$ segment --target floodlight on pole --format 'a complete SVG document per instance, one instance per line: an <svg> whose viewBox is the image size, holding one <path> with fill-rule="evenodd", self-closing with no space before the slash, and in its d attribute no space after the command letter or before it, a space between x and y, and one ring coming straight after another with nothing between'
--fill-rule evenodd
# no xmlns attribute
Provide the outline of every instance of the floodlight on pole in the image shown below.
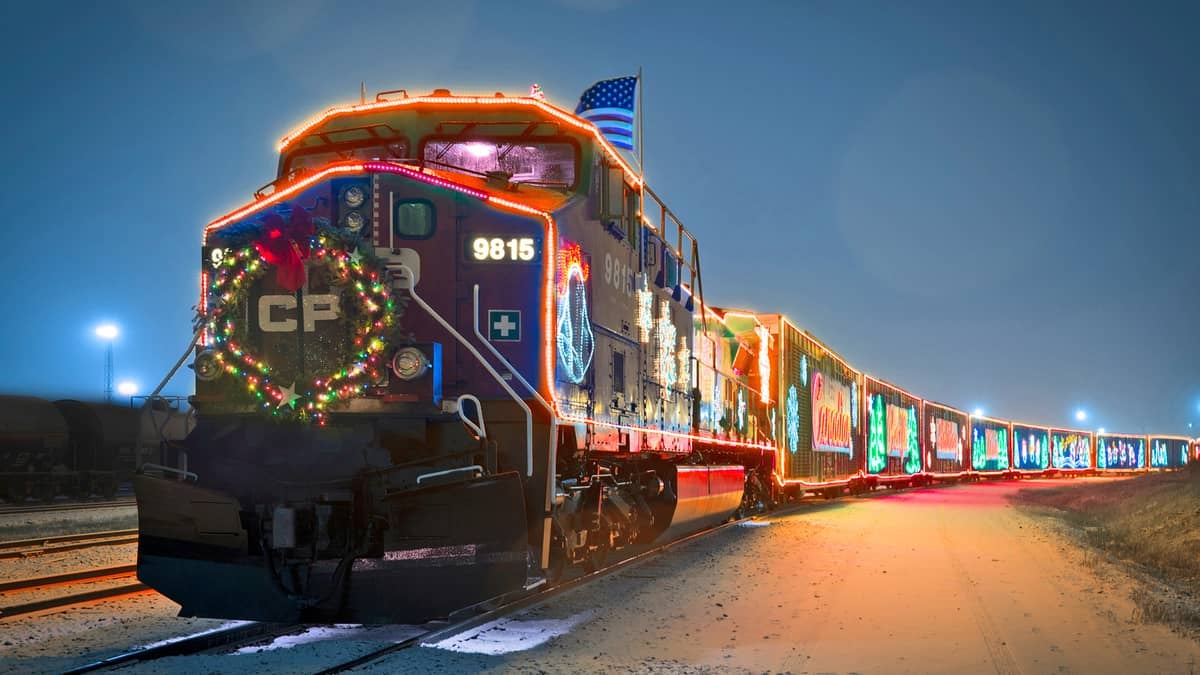
<svg viewBox="0 0 1200 675"><path fill-rule="evenodd" d="M982 417L984 413L984 410L980 407L976 407L973 412L973 416L978 417Z"/></svg>
<svg viewBox="0 0 1200 675"><path fill-rule="evenodd" d="M104 394L106 403L112 403L113 385L113 343L119 334L119 329L113 324L107 323L99 325L95 329L95 335L107 343L106 349L105 372L105 385Z"/></svg>
<svg viewBox="0 0 1200 675"><path fill-rule="evenodd" d="M138 390L137 384L131 381L126 380L121 382L117 386L117 392L123 396L128 397L134 396Z"/></svg>
<svg viewBox="0 0 1200 675"><path fill-rule="evenodd" d="M1075 419L1081 422L1086 421L1087 417L1086 411L1082 409L1078 409L1075 413Z"/></svg>
<svg viewBox="0 0 1200 675"><path fill-rule="evenodd" d="M1103 436L1106 432L1105 428L1102 427L1098 429L1098 433Z"/></svg>

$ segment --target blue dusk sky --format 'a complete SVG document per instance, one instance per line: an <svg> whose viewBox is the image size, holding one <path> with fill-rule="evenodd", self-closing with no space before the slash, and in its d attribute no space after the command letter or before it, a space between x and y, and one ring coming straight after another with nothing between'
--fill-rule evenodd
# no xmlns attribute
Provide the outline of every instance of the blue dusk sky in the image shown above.
<svg viewBox="0 0 1200 675"><path fill-rule="evenodd" d="M196 299L201 228L274 178L276 142L294 125L323 109L383 90L525 93L537 81L552 101L569 110L592 81L644 71L646 178L700 239L707 295L714 304L785 313L858 367L924 397L1006 418L1066 426L1080 405L1089 411L1088 427L1134 432L1200 433L1200 85L1200 4L1193 2L641 2L614 0L422 3L393 0L252 2L48 2L8 2L0 9L6 184L0 270L0 392L97 399L103 391L104 346L92 333L100 321L116 322L115 376L149 391L184 351ZM191 393L187 369L165 393Z"/></svg>

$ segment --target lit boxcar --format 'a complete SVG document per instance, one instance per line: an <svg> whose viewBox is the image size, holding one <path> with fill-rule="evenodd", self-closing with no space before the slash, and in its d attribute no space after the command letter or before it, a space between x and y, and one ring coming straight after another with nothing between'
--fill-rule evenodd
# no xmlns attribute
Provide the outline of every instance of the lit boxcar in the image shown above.
<svg viewBox="0 0 1200 675"><path fill-rule="evenodd" d="M966 412L933 401L923 401L923 427L926 433L926 472L935 480L954 480L964 477L969 471L965 458L966 442L968 438L969 416Z"/></svg>
<svg viewBox="0 0 1200 675"><path fill-rule="evenodd" d="M1041 426L1013 422L1011 429L1012 449L1011 447L1012 467L1023 475L1039 475L1051 470L1050 451L1050 428Z"/></svg>
<svg viewBox="0 0 1200 675"><path fill-rule="evenodd" d="M1148 470L1148 458L1147 437L1143 436L1114 434L1098 434L1096 438L1097 456L1097 470L1102 471L1119 471L1123 472Z"/></svg>
<svg viewBox="0 0 1200 675"><path fill-rule="evenodd" d="M1095 466L1094 455L1094 437L1092 432L1088 431L1061 429L1051 429L1051 457L1052 467L1062 474L1071 475L1091 472Z"/></svg>
<svg viewBox="0 0 1200 675"><path fill-rule="evenodd" d="M1179 436L1151 436L1149 440L1150 454L1150 468L1162 469L1177 468L1184 466L1188 463L1188 457L1190 446L1190 438Z"/></svg>
<svg viewBox="0 0 1200 675"><path fill-rule="evenodd" d="M919 413L921 399L895 386L865 374L864 379L864 395L861 403L866 421L864 425L866 457L866 472L870 481L880 484L910 484L923 481L922 472L922 450Z"/></svg>
<svg viewBox="0 0 1200 675"><path fill-rule="evenodd" d="M772 402L773 436L779 450L776 478L788 491L817 491L828 496L855 489L861 476L864 452L858 437L859 421L858 397L861 386L861 374L835 353L780 314L768 314L757 316L769 332L775 346L771 362L774 367Z"/></svg>
<svg viewBox="0 0 1200 675"><path fill-rule="evenodd" d="M1009 474L1011 470L1011 455L1010 451L1011 425L1010 421L971 415L971 467L973 471L983 475L994 476L1001 476Z"/></svg>

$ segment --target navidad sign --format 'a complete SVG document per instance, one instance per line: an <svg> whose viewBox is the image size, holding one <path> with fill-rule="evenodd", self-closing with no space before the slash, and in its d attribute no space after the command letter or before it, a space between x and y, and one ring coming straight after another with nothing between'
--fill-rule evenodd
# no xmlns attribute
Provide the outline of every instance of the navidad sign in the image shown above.
<svg viewBox="0 0 1200 675"><path fill-rule="evenodd" d="M811 393L812 397L813 451L836 452L852 455L851 418L849 407L850 387L832 378L827 378L821 371L813 371Z"/></svg>

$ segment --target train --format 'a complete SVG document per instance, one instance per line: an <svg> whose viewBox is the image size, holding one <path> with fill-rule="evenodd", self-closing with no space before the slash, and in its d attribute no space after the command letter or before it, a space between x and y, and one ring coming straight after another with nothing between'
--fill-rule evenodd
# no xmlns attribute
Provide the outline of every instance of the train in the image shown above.
<svg viewBox="0 0 1200 675"><path fill-rule="evenodd" d="M108 499L130 492L139 447L144 448L144 460L171 461L170 445L188 435L188 413L180 400L160 399L141 410L130 406L65 399L52 401L30 396L0 395L0 504L48 503L89 499Z"/></svg>
<svg viewBox="0 0 1200 675"><path fill-rule="evenodd" d="M425 620L560 578L571 568L595 569L626 547L667 541L742 514L765 512L784 500L954 480L1168 468L1196 460L1196 443L1182 438L1112 436L985 418L923 398L856 368L783 314L723 308L706 301L698 240L654 191L608 132L625 128L568 111L537 95L458 95L438 88L425 96L394 90L319 114L282 138L275 177L246 204L205 225L199 263L200 295L189 356L195 379L195 422L173 464L145 464L133 479L139 513L138 577L180 605L180 615L276 621L409 622Z"/></svg>

